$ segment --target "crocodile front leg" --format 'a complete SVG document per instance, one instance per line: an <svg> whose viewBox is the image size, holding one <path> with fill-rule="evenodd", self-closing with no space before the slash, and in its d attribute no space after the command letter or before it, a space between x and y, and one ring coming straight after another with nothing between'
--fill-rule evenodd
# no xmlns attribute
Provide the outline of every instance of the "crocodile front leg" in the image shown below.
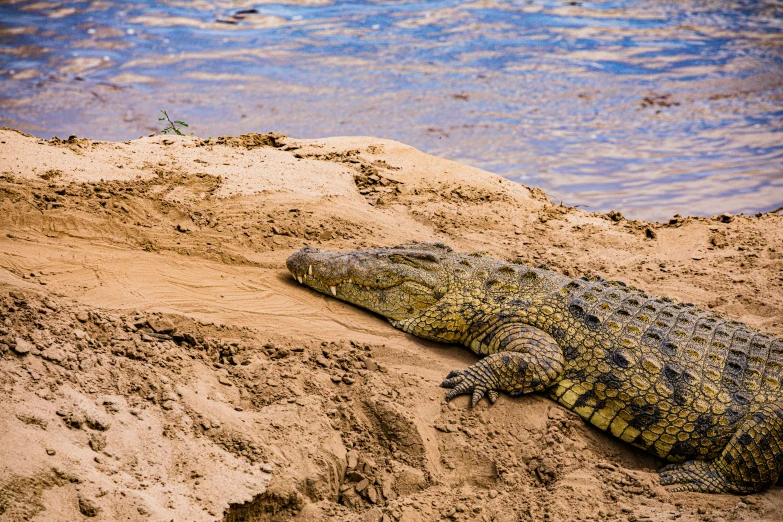
<svg viewBox="0 0 783 522"><path fill-rule="evenodd" d="M681 464L672 464L660 470L660 481L662 485L677 485L670 490L675 492L690 491L709 493L725 493L746 494L763 490L776 483L783 469L783 401L765 405L751 415L740 427L731 439L721 455L711 461L688 461Z"/></svg>
<svg viewBox="0 0 783 522"><path fill-rule="evenodd" d="M549 334L535 327L521 323L510 322L491 326L464 344L479 355L489 355L501 352L525 352L554 351L559 352L560 348Z"/></svg>
<svg viewBox="0 0 783 522"><path fill-rule="evenodd" d="M526 325L518 325L515 329L506 325L503 329L503 338L496 333L489 337L491 345L483 340L471 342L471 348L478 353L492 353L463 371L453 370L440 387L451 388L446 397L447 402L459 395L472 394L471 406L475 406L485 394L493 404L502 391L514 396L543 390L558 380L563 373L564 361L562 350L552 338L544 332ZM496 351L498 346L502 347L503 351Z"/></svg>

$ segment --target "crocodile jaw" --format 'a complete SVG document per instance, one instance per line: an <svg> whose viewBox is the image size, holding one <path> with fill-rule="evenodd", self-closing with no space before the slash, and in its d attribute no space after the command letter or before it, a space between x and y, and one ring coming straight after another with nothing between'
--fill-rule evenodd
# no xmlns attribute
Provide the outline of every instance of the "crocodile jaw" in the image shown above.
<svg viewBox="0 0 783 522"><path fill-rule="evenodd" d="M436 303L443 294L436 289L444 284L437 256L422 250L431 246L425 245L420 248L385 248L361 251L333 252L312 247L304 247L290 256L285 264L298 282L320 292L371 310L391 320L404 320L416 316Z"/></svg>

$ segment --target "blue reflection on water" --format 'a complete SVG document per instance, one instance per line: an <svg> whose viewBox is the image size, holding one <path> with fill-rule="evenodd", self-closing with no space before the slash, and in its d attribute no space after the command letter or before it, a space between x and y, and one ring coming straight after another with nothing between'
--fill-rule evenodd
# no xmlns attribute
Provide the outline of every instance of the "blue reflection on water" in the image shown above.
<svg viewBox="0 0 783 522"><path fill-rule="evenodd" d="M126 139L153 129L149 122L162 104L198 126L201 135L275 129L298 137L357 134L394 138L433 153L467 162L543 188L564 201L598 210L616 208L641 217L662 219L674 212L695 214L764 210L783 203L783 109L783 4L779 1L626 1L606 2L507 1L359 2L257 4L217 2L208 10L179 2L59 2L54 8L32 2L0 5L0 122L42 135L77 133L105 139Z"/></svg>

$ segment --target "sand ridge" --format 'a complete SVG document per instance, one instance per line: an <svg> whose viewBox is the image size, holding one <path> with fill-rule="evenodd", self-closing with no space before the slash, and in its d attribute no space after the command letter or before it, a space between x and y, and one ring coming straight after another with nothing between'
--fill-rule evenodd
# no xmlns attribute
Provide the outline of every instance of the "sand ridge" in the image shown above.
<svg viewBox="0 0 783 522"><path fill-rule="evenodd" d="M783 217L773 214L703 218L674 217L665 223L632 222L615 213L603 215L554 204L541 192L471 167L433 157L396 142L366 136L300 140L270 133L214 139L156 136L117 144L80 139L44 140L8 129L0 131L0 372L4 398L0 403L0 518L58 520L90 516L108 520L440 520L779 520L783 514L779 488L747 497L671 494L656 484L657 460L588 426L571 413L541 397L501 398L496 405L468 409L465 397L445 405L439 383L448 372L476 361L466 349L423 341L397 331L382 318L300 287L285 270L285 257L305 243L336 250L430 240L550 268L572 277L595 274L724 313L770 333L783 336Z"/></svg>

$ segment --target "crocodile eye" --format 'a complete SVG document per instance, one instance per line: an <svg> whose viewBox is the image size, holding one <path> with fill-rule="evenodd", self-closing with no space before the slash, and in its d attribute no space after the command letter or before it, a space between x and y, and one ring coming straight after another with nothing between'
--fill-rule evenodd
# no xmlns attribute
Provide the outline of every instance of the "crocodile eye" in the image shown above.
<svg viewBox="0 0 783 522"><path fill-rule="evenodd" d="M404 254L391 254L388 259L394 263L399 264L403 264L417 268L432 269L431 263L439 263L439 258L433 254L426 252L409 252Z"/></svg>
<svg viewBox="0 0 783 522"><path fill-rule="evenodd" d="M414 267L415 268L419 268L419 265L414 261L403 255L399 255L395 254L388 257L390 261L396 264L402 264Z"/></svg>
<svg viewBox="0 0 783 522"><path fill-rule="evenodd" d="M427 252L413 252L407 255L409 258L436 263L440 261L439 257L434 254Z"/></svg>

